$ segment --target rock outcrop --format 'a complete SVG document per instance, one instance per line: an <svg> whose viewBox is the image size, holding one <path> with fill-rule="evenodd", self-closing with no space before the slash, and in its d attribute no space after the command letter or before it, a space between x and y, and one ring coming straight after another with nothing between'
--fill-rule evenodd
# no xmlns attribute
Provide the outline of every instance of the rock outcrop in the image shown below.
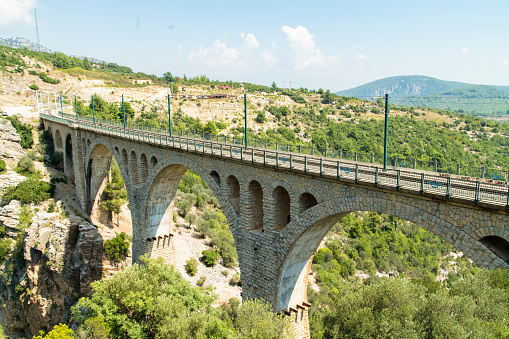
<svg viewBox="0 0 509 339"><path fill-rule="evenodd" d="M10 121L1 118L0 123L0 159L18 159L26 154L20 144L21 139L12 125Z"/></svg>
<svg viewBox="0 0 509 339"><path fill-rule="evenodd" d="M0 312L0 320L5 332L13 338L20 337L30 337L36 334L41 330L51 329L55 324L68 321L70 316L70 308L80 297L91 293L90 283L102 277L103 240L97 228L78 218L74 218L61 220L61 216L57 213L37 212L33 218L31 225L26 231L24 239L22 256L24 260L10 261L16 267L7 282L3 282L3 308ZM15 211L16 203L10 203L9 207Z"/></svg>

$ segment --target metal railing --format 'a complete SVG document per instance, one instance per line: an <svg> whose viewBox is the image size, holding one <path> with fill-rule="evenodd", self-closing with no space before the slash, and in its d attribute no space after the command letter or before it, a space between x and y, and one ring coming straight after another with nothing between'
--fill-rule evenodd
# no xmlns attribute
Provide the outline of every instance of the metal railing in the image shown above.
<svg viewBox="0 0 509 339"><path fill-rule="evenodd" d="M80 128L128 139L174 148L191 152L232 159L244 162L332 179L338 179L407 191L418 194L431 194L449 199L453 198L491 205L504 206L509 210L509 191L507 186L480 179L474 181L450 175L398 167L392 167L386 170L380 165L363 162L357 156L357 162L338 158L329 158L311 154L296 153L293 148L282 150L274 150L260 147L256 144L247 148L235 139L215 140L207 140L184 135L176 135L170 136L165 130L157 131L138 129L128 126L124 127L122 123L115 123L93 122L88 117L60 116L40 114L41 118L65 124L71 127L76 125Z"/></svg>

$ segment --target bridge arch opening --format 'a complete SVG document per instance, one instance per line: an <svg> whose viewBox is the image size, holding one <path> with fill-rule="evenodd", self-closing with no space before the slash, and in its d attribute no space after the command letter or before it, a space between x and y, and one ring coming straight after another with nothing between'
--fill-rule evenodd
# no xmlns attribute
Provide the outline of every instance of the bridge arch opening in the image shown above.
<svg viewBox="0 0 509 339"><path fill-rule="evenodd" d="M240 185L238 179L234 176L232 175L227 178L228 198L236 213L238 217L240 213Z"/></svg>
<svg viewBox="0 0 509 339"><path fill-rule="evenodd" d="M55 149L59 151L62 151L63 149L63 143L61 134L59 130L57 128L56 130L54 139L55 145Z"/></svg>
<svg viewBox="0 0 509 339"><path fill-rule="evenodd" d="M115 157L106 146L97 143L91 151L86 170L87 206L87 211L93 223L105 225L110 228L116 228L127 233L131 233L132 229L131 214L128 208L128 200L124 177L122 170Z"/></svg>
<svg viewBox="0 0 509 339"><path fill-rule="evenodd" d="M135 151L132 151L131 154L130 158L129 171L132 184L138 184L138 164L137 157Z"/></svg>
<svg viewBox="0 0 509 339"><path fill-rule="evenodd" d="M509 243L506 239L496 236L487 236L478 240L495 254L509 264Z"/></svg>
<svg viewBox="0 0 509 339"><path fill-rule="evenodd" d="M138 179L138 183L143 183L146 179L148 176L148 163L147 156L143 153L140 158L140 176Z"/></svg>
<svg viewBox="0 0 509 339"><path fill-rule="evenodd" d="M299 199L299 213L301 213L310 208L316 205L317 205L317 201L315 197L311 194L306 192L302 194Z"/></svg>
<svg viewBox="0 0 509 339"><path fill-rule="evenodd" d="M258 181L254 180L249 183L248 188L249 195L247 201L247 219L248 227L253 230L259 230L263 232L264 221L263 202L263 191L262 187Z"/></svg>
<svg viewBox="0 0 509 339"><path fill-rule="evenodd" d="M276 226L273 228L277 231L284 229L286 225L290 222L290 196L288 192L285 188L281 186L277 186L273 192L273 196L275 208L274 209L274 225Z"/></svg>
<svg viewBox="0 0 509 339"><path fill-rule="evenodd" d="M127 151L124 149L122 149L121 162L123 166L126 170L127 174L129 174L129 164Z"/></svg>
<svg viewBox="0 0 509 339"><path fill-rule="evenodd" d="M211 176L219 186L221 184L221 180L219 175L217 171L211 171L210 176L211 174Z"/></svg>
<svg viewBox="0 0 509 339"><path fill-rule="evenodd" d="M165 167L160 164L154 169L158 171L153 180L149 179L145 186L147 191L144 220L146 220L145 235L145 253L154 258L161 257L168 263L172 265L188 279L196 283L195 278L190 277L185 270L186 261L193 257L192 253L187 251L175 253L175 248L185 248L197 241L201 242L200 246L209 245L206 249L216 252L220 258L216 265L222 265L228 268L235 267L238 262L233 235L229 230L230 223L220 206L219 199L227 201L228 195L222 193L221 188L210 174L198 168L190 169L189 164L172 163L168 161ZM202 270L208 269L203 265L199 265L197 278ZM229 216L234 216L230 205ZM240 297L240 287L236 287L239 291L236 297ZM196 172L192 169L198 169L203 172ZM232 276L225 277L228 281ZM205 238L205 240L196 240L200 238ZM232 269L230 275L234 274Z"/></svg>
<svg viewBox="0 0 509 339"><path fill-rule="evenodd" d="M64 169L67 176L71 182L74 182L75 178L74 177L74 172L73 155L73 151L72 138L70 134L68 134L66 138L65 149L65 165Z"/></svg>
<svg viewBox="0 0 509 339"><path fill-rule="evenodd" d="M155 167L157 165L158 161L156 157L154 156L152 156L150 161L151 167L151 169Z"/></svg>
<svg viewBox="0 0 509 339"><path fill-rule="evenodd" d="M502 267L509 262L509 241L497 236L486 236L477 242L467 234L437 217L431 217L426 211L401 201L387 208L386 204L366 199L364 201L352 199L352 205L331 207L343 201L338 199L335 203L320 203L300 213L291 229L285 228L280 235L286 239L291 238L291 245L283 250L285 254L279 265L278 279L274 305L277 311L286 310L307 301L307 286L314 255L329 231L340 221L339 225L348 224L348 229L343 229L344 235L352 242L348 248L342 240L340 247L344 249L340 251L344 259L353 263L353 267L346 267L349 271L348 276L355 274L357 269L365 272L380 271L388 273L393 270L405 272L405 268L418 267L426 267L425 271L430 273L435 261L426 259L423 261L412 252L412 247L407 246L409 253L404 262L394 254L401 249L398 244L405 244L406 240L400 238L401 227L405 224L407 235L421 239L430 236L441 238L444 243L435 247L418 248L424 254L445 257L455 248L464 248L463 253L479 266ZM387 236L376 250L372 247L364 253L365 239L376 232L387 232ZM487 256L479 256L477 252L483 248L490 251ZM341 220L352 213L351 220ZM362 228L356 220L364 222Z"/></svg>

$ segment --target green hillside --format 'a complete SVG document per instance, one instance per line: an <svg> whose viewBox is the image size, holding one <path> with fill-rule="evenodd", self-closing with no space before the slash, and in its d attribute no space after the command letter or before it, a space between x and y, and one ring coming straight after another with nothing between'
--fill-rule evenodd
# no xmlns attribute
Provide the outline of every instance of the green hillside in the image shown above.
<svg viewBox="0 0 509 339"><path fill-rule="evenodd" d="M426 107L449 110L478 116L491 117L498 117L506 115L509 111L509 86L496 86L476 85L458 82L446 81L424 76L397 76L377 80L361 86L338 92L337 95L361 98L368 98L389 94L390 102L399 105L417 107Z"/></svg>
<svg viewBox="0 0 509 339"><path fill-rule="evenodd" d="M393 102L399 105L410 106L430 107L463 113L463 112L478 116L501 116L509 114L509 93L492 86L474 85L471 86L453 89L426 96L416 97L397 98Z"/></svg>
<svg viewBox="0 0 509 339"><path fill-rule="evenodd" d="M447 81L425 76L412 75L414 76L397 76L384 78L350 89L335 93L341 96L364 98L368 98L374 96L381 96L387 93L393 98L413 96L424 96L458 88L470 86L469 84L459 82Z"/></svg>

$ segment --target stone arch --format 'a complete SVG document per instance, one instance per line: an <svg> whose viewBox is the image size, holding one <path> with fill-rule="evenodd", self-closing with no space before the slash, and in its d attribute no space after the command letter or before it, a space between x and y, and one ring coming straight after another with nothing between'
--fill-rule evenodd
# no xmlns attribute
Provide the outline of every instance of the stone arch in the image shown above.
<svg viewBox="0 0 509 339"><path fill-rule="evenodd" d="M64 150L63 149L63 143L62 136L59 129L56 129L55 134L54 141L55 145L55 150L60 151Z"/></svg>
<svg viewBox="0 0 509 339"><path fill-rule="evenodd" d="M140 159L140 168L139 172L138 183L143 183L146 179L148 175L148 162L147 157L144 152L143 154L142 152Z"/></svg>
<svg viewBox="0 0 509 339"><path fill-rule="evenodd" d="M461 250L478 265L493 268L502 267L509 268L508 264L501 256L497 255L481 242L476 240L464 231L445 220L446 212L438 210L439 203L429 202L437 205L432 208L421 209L419 203L413 205L417 199L410 199L392 200L387 197L377 196L380 192L373 192L370 197L353 195L346 198L339 198L316 205L299 214L279 235L285 240L279 252L286 254L279 264L277 288L274 307L279 311L306 301L306 289L308 276L313 256L323 238L336 222L353 211L368 211L389 214L414 223L441 237L452 245ZM487 239L488 245L496 242L491 239ZM500 248L496 243L493 247ZM429 213L434 210L436 214Z"/></svg>
<svg viewBox="0 0 509 339"><path fill-rule="evenodd" d="M136 261L138 257L144 253L146 239L166 234L170 231L173 220L173 210L174 200L177 188L184 173L189 169L193 170L196 173L205 181L220 203L222 210L226 217L233 233L237 230L238 219L233 207L219 186L208 172L199 165L185 157L177 156L171 156L161 160L150 172L141 190L142 194L140 200L144 202L140 208L140 215L147 224L134 232L141 235L139 238L133 238L133 261Z"/></svg>
<svg viewBox="0 0 509 339"><path fill-rule="evenodd" d="M273 191L274 211L273 209L274 215L273 219L274 221L274 230L279 231L285 228L286 225L291 222L290 201L290 196L287 190L282 186L277 186Z"/></svg>
<svg viewBox="0 0 509 339"><path fill-rule="evenodd" d="M118 146L116 146L115 145L114 150L116 154L120 154Z"/></svg>
<svg viewBox="0 0 509 339"><path fill-rule="evenodd" d="M235 176L231 175L227 178L227 180L226 184L227 184L228 195L228 199L231 204L234 208L235 211L238 217L240 214L240 185L238 180Z"/></svg>
<svg viewBox="0 0 509 339"><path fill-rule="evenodd" d="M264 219L263 196L263 191L262 187L258 181L252 180L248 186L248 197L246 206L247 208L246 214L248 227L253 230L261 230L263 233Z"/></svg>
<svg viewBox="0 0 509 339"><path fill-rule="evenodd" d="M221 182L220 177L220 176L217 171L216 172L215 170L210 172L211 177L213 178L218 185L220 185Z"/></svg>
<svg viewBox="0 0 509 339"><path fill-rule="evenodd" d="M102 140L99 140L94 142L87 155L86 178L87 213L91 216L92 220L98 220L108 216L108 214L103 210L99 208L99 201L102 193L109 179L109 174L112 158L116 160L119 165L120 171L127 188L129 184L129 179L125 170L120 162L119 155L114 152L111 152L111 146L106 142ZM131 191L127 189L128 199Z"/></svg>
<svg viewBox="0 0 509 339"><path fill-rule="evenodd" d="M310 194L312 193L305 192L300 195L299 202L299 213L301 213L310 208L316 205L317 205L317 200L314 195Z"/></svg>
<svg viewBox="0 0 509 339"><path fill-rule="evenodd" d="M133 149L133 151L131 151L129 162L129 172L131 175L132 180L132 184L134 185L138 184L138 163L136 153Z"/></svg>
<svg viewBox="0 0 509 339"><path fill-rule="evenodd" d="M64 159L65 159L64 171L67 176L71 182L74 182L75 178L74 179L74 174L73 153L73 147L72 138L71 134L67 134L65 144L65 155Z"/></svg>
<svg viewBox="0 0 509 339"><path fill-rule="evenodd" d="M150 165L151 165L150 169L152 169L157 165L158 161L156 156L152 156L150 161Z"/></svg>
<svg viewBox="0 0 509 339"><path fill-rule="evenodd" d="M87 139L87 149L90 148L91 144L91 143L90 139Z"/></svg>

